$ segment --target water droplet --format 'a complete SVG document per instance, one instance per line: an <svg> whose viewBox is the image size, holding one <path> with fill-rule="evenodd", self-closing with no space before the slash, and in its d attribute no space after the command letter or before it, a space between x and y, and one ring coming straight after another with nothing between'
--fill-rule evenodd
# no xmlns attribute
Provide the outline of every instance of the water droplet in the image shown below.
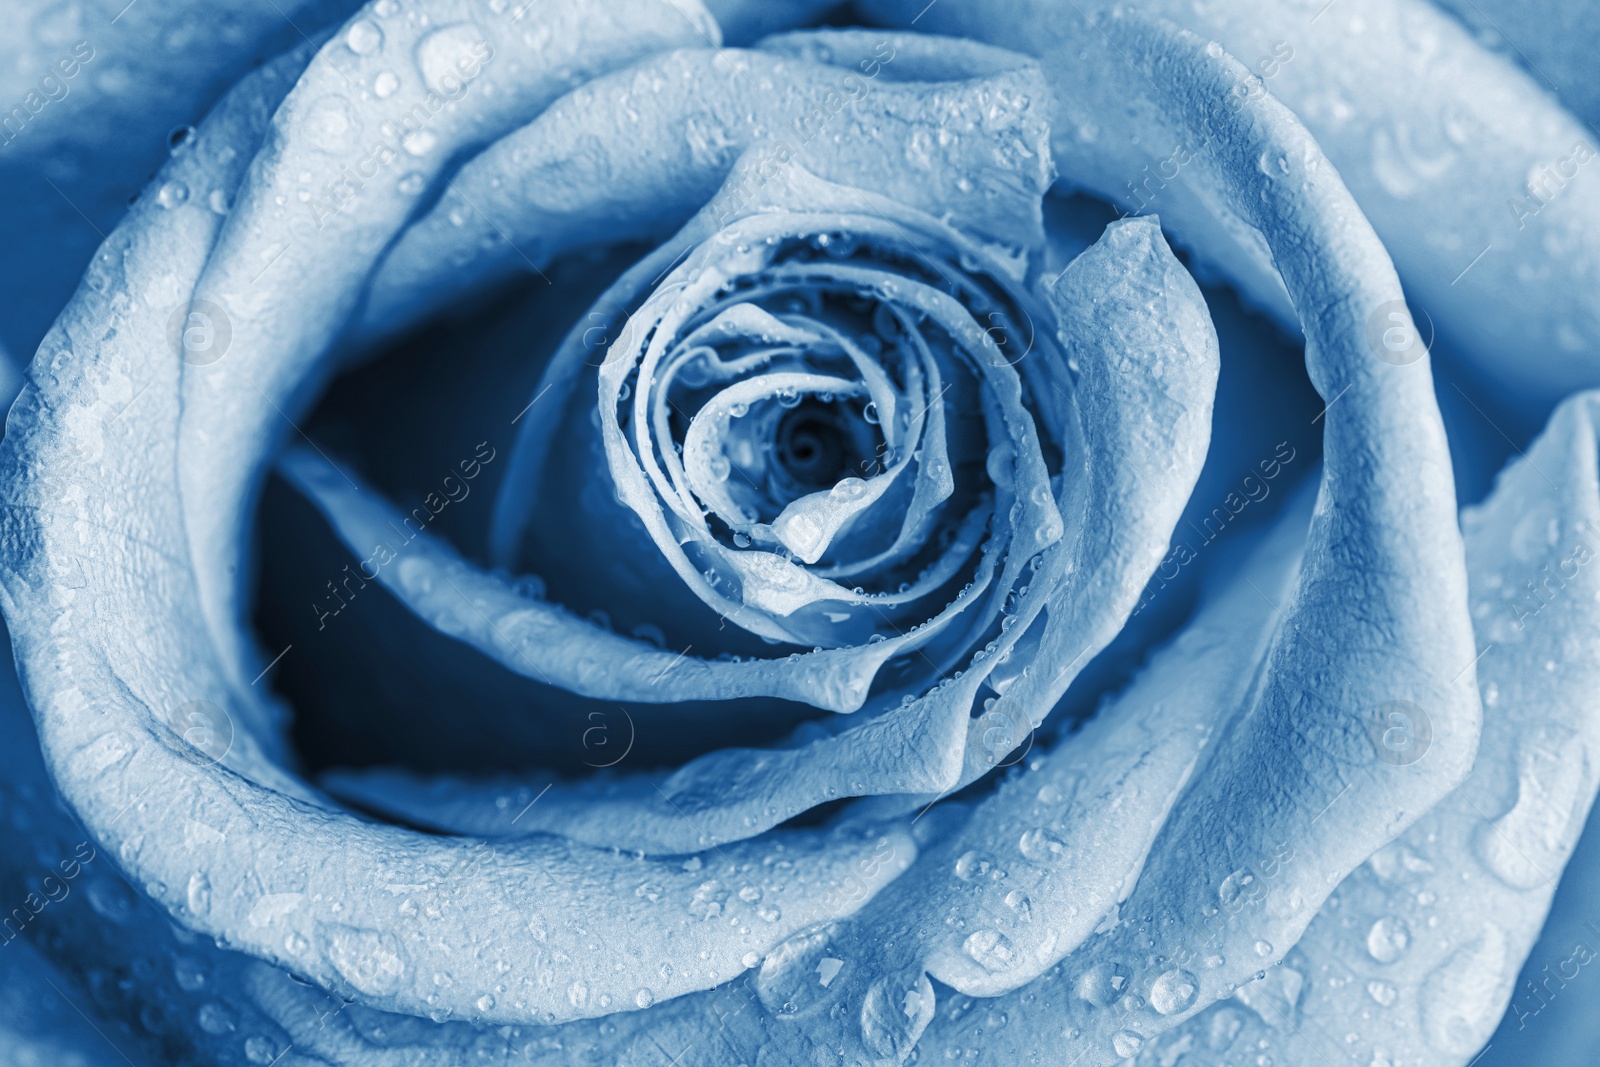
<svg viewBox="0 0 1600 1067"><path fill-rule="evenodd" d="M400 192L409 195L419 195L426 187L426 180L421 173L413 171L405 174L398 180L397 187Z"/></svg>
<svg viewBox="0 0 1600 1067"><path fill-rule="evenodd" d="M359 19L350 25L345 35L345 44L353 52L359 55L370 55L381 49L384 39L383 31L373 21L366 19Z"/></svg>
<svg viewBox="0 0 1600 1067"><path fill-rule="evenodd" d="M1219 886L1218 891L1219 899L1224 906L1232 906L1251 893L1256 878L1247 870L1241 868L1228 875Z"/></svg>
<svg viewBox="0 0 1600 1067"><path fill-rule="evenodd" d="M387 995L397 990L405 970L398 943L392 934L341 925L329 926L324 952L330 964L357 991L371 995Z"/></svg>
<svg viewBox="0 0 1600 1067"><path fill-rule="evenodd" d="M245 1054L250 1063L265 1067L269 1067L280 1058L277 1047L271 1039L261 1035L254 1035L245 1041Z"/></svg>
<svg viewBox="0 0 1600 1067"><path fill-rule="evenodd" d="M1194 975L1185 970L1175 968L1160 975L1152 985L1149 997L1150 1004L1159 1014L1170 1015L1187 1010L1195 1001L1198 994L1198 983Z"/></svg>
<svg viewBox="0 0 1600 1067"><path fill-rule="evenodd" d="M213 1001L203 1005L197 1014L197 1022L201 1029L214 1036L221 1036L231 1032L236 1028L236 1017L230 1009L221 1003Z"/></svg>
<svg viewBox="0 0 1600 1067"><path fill-rule="evenodd" d="M400 81L397 75L391 71L383 71L376 75L373 82L373 92L379 98L386 98L394 94L400 88Z"/></svg>
<svg viewBox="0 0 1600 1067"><path fill-rule="evenodd" d="M338 152L347 151L350 137L355 126L355 122L348 104L342 97L331 94L318 99L307 106L301 128L310 142L318 148L326 152Z"/></svg>
<svg viewBox="0 0 1600 1067"><path fill-rule="evenodd" d="M1026 858L1036 863L1044 863L1066 851L1067 847L1066 843L1062 838L1043 827L1037 827L1024 832L1019 841L1019 849Z"/></svg>
<svg viewBox="0 0 1600 1067"><path fill-rule="evenodd" d="M93 880L86 891L92 908L104 918L114 923L122 923L132 916L136 906L136 900L131 889L120 879L113 875Z"/></svg>
<svg viewBox="0 0 1600 1067"><path fill-rule="evenodd" d="M845 962L828 954L837 928L831 924L800 933L783 942L766 957L755 979L758 997L770 1012L779 1016L794 1016L818 1007L830 998L829 991Z"/></svg>
<svg viewBox="0 0 1600 1067"><path fill-rule="evenodd" d="M968 850L955 861L954 872L959 879L970 881L987 876L993 867L993 863L990 858L974 850Z"/></svg>
<svg viewBox="0 0 1600 1067"><path fill-rule="evenodd" d="M933 995L931 984L926 976L919 975L915 985L907 989L904 979L881 978L873 984L864 998L859 1019L862 1040L866 1047L877 1056L897 1062L906 1057L932 1013Z"/></svg>
<svg viewBox="0 0 1600 1067"><path fill-rule="evenodd" d="M190 875L188 882L186 896L187 907L194 916L204 916L209 912L211 905L211 888L207 874L198 871Z"/></svg>
<svg viewBox="0 0 1600 1067"><path fill-rule="evenodd" d="M1015 961L1015 949L1009 938L999 931L990 929L986 929L973 932L964 940L963 949L971 958L992 973L1002 972L1010 968Z"/></svg>
<svg viewBox="0 0 1600 1067"><path fill-rule="evenodd" d="M170 181L163 184L158 191L156 199L159 206L169 209L177 206L187 201L189 194L187 186L180 182Z"/></svg>
<svg viewBox="0 0 1600 1067"><path fill-rule="evenodd" d="M485 35L479 27L470 23L459 23L438 29L421 40L416 47L415 58L424 81L431 91L451 98L462 91L465 73L478 70L479 47L487 41Z"/></svg>
<svg viewBox="0 0 1600 1067"><path fill-rule="evenodd" d="M635 993L634 1002L638 1008L643 1009L650 1008L655 1002L655 994L648 988L641 988Z"/></svg>
<svg viewBox="0 0 1600 1067"><path fill-rule="evenodd" d="M1097 1007L1106 1008L1117 1002L1126 993L1130 977L1128 970L1117 963L1103 962L1093 967L1080 976L1075 986L1075 991L1078 997Z"/></svg>
<svg viewBox="0 0 1600 1067"><path fill-rule="evenodd" d="M1370 997L1381 1006L1390 1007L1395 1003L1398 997L1398 988L1390 982L1379 980L1371 980L1366 985L1366 989Z"/></svg>
<svg viewBox="0 0 1600 1067"><path fill-rule="evenodd" d="M1392 963L1400 957L1409 945L1410 935L1408 926L1403 920L1392 917L1383 917L1374 922L1368 933L1366 941L1368 952L1375 961L1385 964Z"/></svg>
<svg viewBox="0 0 1600 1067"><path fill-rule="evenodd" d="M491 994L485 993L476 1000L476 1006L479 1011L485 1013L492 1011L496 1004L496 998Z"/></svg>
<svg viewBox="0 0 1600 1067"><path fill-rule="evenodd" d="M180 988L187 992L196 992L203 987L207 980L206 974L199 962L189 957L183 956L174 960L173 967L174 976Z"/></svg>
<svg viewBox="0 0 1600 1067"><path fill-rule="evenodd" d="M406 152L414 156L423 156L429 153L437 146L439 138L432 130L424 128L408 134L402 141L402 146Z"/></svg>
<svg viewBox="0 0 1600 1067"><path fill-rule="evenodd" d="M1115 1053L1122 1058L1130 1058L1138 1054L1145 1040L1137 1033L1131 1030L1122 1030L1115 1034L1112 1042Z"/></svg>
<svg viewBox="0 0 1600 1067"><path fill-rule="evenodd" d="M728 894L715 879L700 883L690 902L688 910L691 915L704 921L708 921L718 918L723 914Z"/></svg>
<svg viewBox="0 0 1600 1067"><path fill-rule="evenodd" d="M587 983L580 979L572 982L567 989L567 997L569 1004L575 1008L581 1008L588 1003L590 992Z"/></svg>

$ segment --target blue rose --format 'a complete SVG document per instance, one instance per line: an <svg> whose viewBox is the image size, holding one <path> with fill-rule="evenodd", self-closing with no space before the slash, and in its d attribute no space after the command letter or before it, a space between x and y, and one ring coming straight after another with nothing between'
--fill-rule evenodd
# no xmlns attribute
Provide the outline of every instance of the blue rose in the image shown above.
<svg viewBox="0 0 1600 1067"><path fill-rule="evenodd" d="M0 227L16 241L0 332L17 351L34 349L0 445L0 596L18 667L7 716L1 1038L21 1062L392 1063L1234 1063L1460 1064L1565 1011L1600 939L1551 902L1595 796L1594 655L1600 498L1592 393L1597 374L1595 153L1572 49L1540 37L1523 71L1428 4L1084 9L1043 0L754 4L728 0L379 0L207 17L199 8L32 11L9 73ZM1500 420L1521 437L1560 404L1484 496ZM1547 1021L1549 1057L1579 1054L1571 1031ZM178 71L168 51L216 39ZM131 202L122 184L160 164Z"/></svg>

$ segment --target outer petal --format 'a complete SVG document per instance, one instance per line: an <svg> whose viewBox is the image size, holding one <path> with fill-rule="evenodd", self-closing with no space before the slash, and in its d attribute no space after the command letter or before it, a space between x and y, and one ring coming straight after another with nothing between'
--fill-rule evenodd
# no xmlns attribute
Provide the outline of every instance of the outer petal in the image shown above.
<svg viewBox="0 0 1600 1067"><path fill-rule="evenodd" d="M1563 404L1538 442L1502 474L1490 501L1463 514L1475 622L1484 649L1477 668L1486 717L1479 757L1468 780L1340 884L1294 949L1260 981L1234 994L1244 1005L1220 1005L1146 1051L1140 1062L1157 1063L1181 1045L1196 1065L1232 1063L1243 1049L1303 1064L1331 1055L1408 1067L1474 1063L1510 1001L1512 1022L1527 1026L1594 955L1595 934L1583 930L1587 950L1561 944L1562 955L1529 987L1514 989L1519 967L1541 932L1557 881L1579 838L1600 783L1600 566L1600 451L1596 425L1600 395L1589 392ZM1427 720L1394 720L1389 728L1423 738Z"/></svg>
<svg viewBox="0 0 1600 1067"><path fill-rule="evenodd" d="M181 148L184 133L241 74L285 49L318 35L359 6L354 0L283 0L271 5L168 1L161 3L59 3L54 0L16 0L6 8L7 30L0 45L0 231L0 336L19 358L29 356L68 297L98 243L126 211L128 202L171 151Z"/></svg>
<svg viewBox="0 0 1600 1067"><path fill-rule="evenodd" d="M377 825L336 810L274 761L277 735L266 703L231 685L228 668L193 624L201 611L178 494L179 352L196 353L168 339L169 325L206 267L227 275L261 234L221 235L215 213L192 201L154 195L142 200L100 253L83 288L56 326L12 415L3 449L4 605L46 758L81 820L155 900L189 926L342 992L403 1011L509 1022L593 1016L723 982L794 930L856 906L910 861L915 849L903 835L863 838L815 830L725 850L702 870L539 839L496 849ZM233 189L305 53L267 67L233 92L152 186ZM592 950L595 929L654 930L622 969ZM410 908L426 918L402 940L393 923ZM756 914L757 900L785 901L770 922ZM180 836L146 829L190 823L197 828ZM145 816L137 823L119 818L136 802Z"/></svg>
<svg viewBox="0 0 1600 1067"><path fill-rule="evenodd" d="M854 29L777 37L753 51L700 49L668 53L586 84L467 163L435 205L404 234L376 274L359 330L367 337L390 335L512 272L543 269L558 254L576 248L671 237L718 191L737 159L751 148L788 149L794 161L820 177L903 191L917 203L959 208L967 230L999 238L1017 217L1017 204L1049 161L1033 157L1032 132L1008 152L993 130L943 146L938 165L926 146L936 142L940 118L931 86L981 79L994 90L1043 97L1038 69L1019 54L971 42ZM859 96L823 123L816 112L827 94L859 87ZM617 328L608 322L593 338L614 336ZM977 180L978 197L957 186Z"/></svg>
<svg viewBox="0 0 1600 1067"><path fill-rule="evenodd" d="M1112 20L1105 28L1147 81L1173 113L1216 131L1215 142L1234 207L1259 225L1304 316L1310 376L1330 403L1324 415L1327 464L1297 589L1277 616L1278 629L1244 706L1222 733L1163 827L1133 891L1101 933L1072 955L1060 970L994 1003L992 1010L1016 1017L1045 1011L1064 1037L1046 1048L1026 1026L989 1033L982 1014L961 1001L932 1025L932 1048L978 1048L980 1062L1024 1063L1062 1055L1085 1064L1109 1064L1136 1053L1145 1040L1235 989L1259 968L1257 944L1292 945L1338 879L1430 806L1466 773L1477 741L1479 711L1470 679L1474 659L1448 461L1424 361L1400 368L1373 357L1364 342L1365 309L1398 298L1398 286L1372 233L1302 127L1270 97L1227 113L1228 87L1240 77L1237 63L1193 37L1128 20ZM1374 744L1371 719L1397 699L1433 708L1429 758L1397 769ZM1283 844L1293 849L1292 864L1273 854Z"/></svg>
<svg viewBox="0 0 1600 1067"><path fill-rule="evenodd" d="M1424 0L1341 0L1336 4L1260 4L1248 0L1164 1L1145 8L1219 41L1248 65L1231 89L1242 101L1269 86L1308 126L1389 248L1411 297L1476 369L1533 406L1600 380L1600 169L1600 138L1553 102L1530 75L1478 45L1464 28ZM1023 0L1000 11L980 0L863 0L857 7L885 22L990 41L1039 56L1056 92L1055 151L1064 177L1134 211L1158 210L1184 243L1292 327L1295 323L1258 242L1192 176L1217 149L1206 127L1171 135L1115 90L1131 73L1126 55L1108 41L1098 7L1053 0Z"/></svg>
<svg viewBox="0 0 1600 1067"><path fill-rule="evenodd" d="M1593 75L1593 57L1600 44L1600 10L1593 5L1562 0L1437 0L1440 5L1478 32L1480 42L1524 67L1541 86L1554 92L1564 105L1591 127L1600 119L1600 87Z"/></svg>
<svg viewBox="0 0 1600 1067"><path fill-rule="evenodd" d="M716 26L694 0L633 0L601 10L585 0L565 0L540 7L537 33L514 24L510 9L497 14L459 0L435 0L425 7L388 17L374 5L325 46L274 117L274 131L239 191L234 211L191 298L197 308L219 308L227 326L230 350L190 361L185 366L178 466L187 531L207 627L235 681L243 684L261 668L246 669L252 654L240 646L241 601L236 564L249 555L247 513L260 488L273 443L293 432L291 415L318 380L317 370L358 302L379 256L415 210L417 197L445 174L454 159L507 133L578 82L666 47L710 40ZM393 93L379 93L375 81L386 72L397 80ZM372 82L373 92L351 92Z"/></svg>

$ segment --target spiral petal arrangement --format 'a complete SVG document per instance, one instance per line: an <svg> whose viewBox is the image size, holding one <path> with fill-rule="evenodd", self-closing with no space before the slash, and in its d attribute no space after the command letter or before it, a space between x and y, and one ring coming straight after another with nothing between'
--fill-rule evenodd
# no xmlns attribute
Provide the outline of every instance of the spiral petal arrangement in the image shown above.
<svg viewBox="0 0 1600 1067"><path fill-rule="evenodd" d="M1069 12L1028 0L993 17L970 0L856 5L893 29L791 30L832 6L723 0L377 0L242 77L173 152L106 241L38 352L0 447L0 595L43 759L7 720L4 800L59 789L67 810L38 808L38 840L61 848L82 824L94 917L55 941L86 953L120 927L178 960L172 979L129 961L162 1013L198 1012L198 1033L168 1030L158 1054L223 1062L528 1063L1228 1063L1248 1050L1310 1063L1326 1027L1375 1064L1468 1063L1508 998L1599 785L1586 722L1594 575L1564 569L1597 521L1594 396L1570 399L1485 505L1461 513L1425 344L1393 349L1383 323L1412 324L1400 278L1454 318L1484 367L1508 322L1477 307L1489 290L1561 261L1573 277L1538 292L1542 351L1530 392L1589 383L1594 353L1589 201L1561 200L1542 244L1529 236L1459 290L1432 277L1451 248L1378 243L1401 228L1397 170L1339 176L1352 133L1327 127L1289 75L1270 92L1240 59L1277 33L1229 6ZM660 727L771 716L772 745L705 742L667 768L645 760L485 773L398 766L304 769L251 619L262 493L280 477L409 623L554 704L617 706ZM498 280L644 246L533 368L480 544L455 539L304 425L330 382ZM1202 290L1163 227L1304 339L1323 468L1244 550L1215 564L1195 615L1081 720L1060 721L1067 690L1124 629L1174 538L1207 458L1223 352ZM1154 213L1118 218L1064 257L1042 201L1057 182L1127 201L1117 184L1166 143L1195 146ZM1396 12L1493 95L1524 78L1410 0ZM1542 101L1525 137L1482 154L1481 172L1499 180L1576 120ZM88 1035L66 1025L53 1043L8 1015L0 1028L38 1056L77 1053ZM1544 565L1563 574L1563 599L1522 604L1518 576ZM1304 35L1307 66L1350 55L1320 28ZM1377 89L1361 99L1364 130L1399 105ZM5 982L57 973L34 949ZM1439 920L1455 933L1413 946L1411 932ZM90 981L104 1002L138 982Z"/></svg>

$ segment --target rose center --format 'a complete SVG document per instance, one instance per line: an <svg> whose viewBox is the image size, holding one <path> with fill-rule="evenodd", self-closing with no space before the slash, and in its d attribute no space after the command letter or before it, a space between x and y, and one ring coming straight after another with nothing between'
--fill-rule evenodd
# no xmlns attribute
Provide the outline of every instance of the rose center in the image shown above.
<svg viewBox="0 0 1600 1067"><path fill-rule="evenodd" d="M824 401L808 398L782 417L775 432L775 459L796 486L808 491L831 487L847 476L866 477L870 471L875 437L860 405Z"/></svg>

